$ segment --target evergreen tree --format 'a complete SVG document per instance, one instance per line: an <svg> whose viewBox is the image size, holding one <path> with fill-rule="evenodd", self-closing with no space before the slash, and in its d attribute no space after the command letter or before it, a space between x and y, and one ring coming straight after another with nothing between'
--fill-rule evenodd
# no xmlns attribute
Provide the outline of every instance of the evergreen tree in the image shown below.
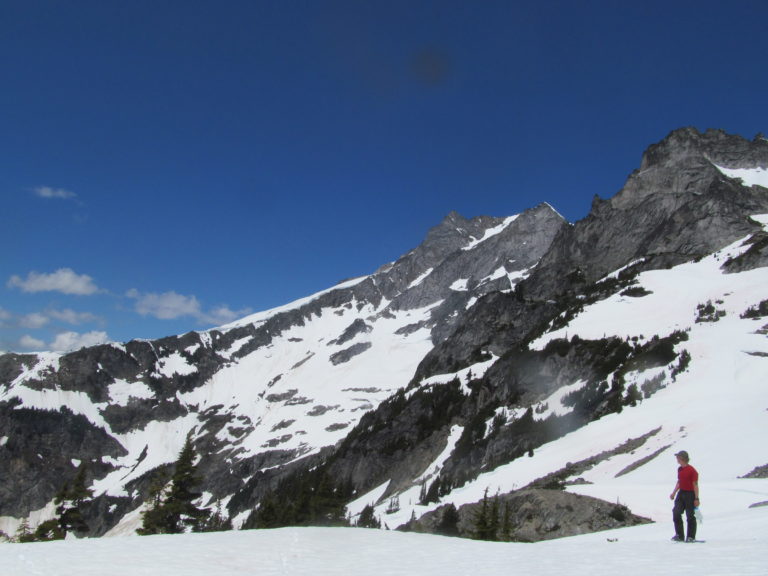
<svg viewBox="0 0 768 576"><path fill-rule="evenodd" d="M227 531L233 529L232 523L230 518L222 513L221 502L217 500L215 509L204 523L200 531L205 532Z"/></svg>
<svg viewBox="0 0 768 576"><path fill-rule="evenodd" d="M163 516L164 516L163 503L168 486L168 477L163 471L153 477L152 481L149 488L149 496L147 502L148 506L142 513L142 527L135 531L140 535L146 535L162 533L162 527L164 523Z"/></svg>
<svg viewBox="0 0 768 576"><path fill-rule="evenodd" d="M21 523L17 529L13 540L19 543L23 543L35 541L35 537L30 530L28 519L24 518Z"/></svg>
<svg viewBox="0 0 768 576"><path fill-rule="evenodd" d="M163 505L165 512L165 533L183 533L188 526L194 531L199 531L209 514L209 510L198 508L193 502L201 497L202 493L196 490L201 481L197 473L197 468L194 463L195 455L190 436L188 437L175 465L175 470L171 480L171 486L167 497Z"/></svg>
<svg viewBox="0 0 768 576"><path fill-rule="evenodd" d="M488 489L486 488L483 499L481 503L480 509L476 512L474 522L474 531L473 538L481 540L490 540L492 539L490 531L491 525L490 512L491 512L488 500Z"/></svg>
<svg viewBox="0 0 768 576"><path fill-rule="evenodd" d="M386 511L387 514L392 514L398 512L400 508L399 496L396 495L390 499L389 504Z"/></svg>
<svg viewBox="0 0 768 576"><path fill-rule="evenodd" d="M153 486L153 491L150 497L150 507L143 513L143 526L136 532L142 535L165 533L169 534L182 533L190 529L194 531L204 531L210 515L209 510L197 507L193 502L203 495L195 489L200 483L195 462L195 455L190 436L188 437L175 464L174 471L170 481L170 487L166 488L164 483L161 488L159 482Z"/></svg>
<svg viewBox="0 0 768 576"><path fill-rule="evenodd" d="M450 503L444 510L440 522L436 528L436 533L447 536L459 536L458 522L460 518L457 510L454 504Z"/></svg>
<svg viewBox="0 0 768 576"><path fill-rule="evenodd" d="M442 497L447 495L451 492L453 488L453 484L450 478L449 479L447 476L442 479L439 490L439 495L442 499Z"/></svg>
<svg viewBox="0 0 768 576"><path fill-rule="evenodd" d="M373 506L369 504L361 512L357 522L355 525L362 528L381 528L381 522L375 515L375 510Z"/></svg>
<svg viewBox="0 0 768 576"><path fill-rule="evenodd" d="M627 387L626 395L624 401L625 405L629 406L634 407L642 400L642 396L639 391L636 384L634 383Z"/></svg>
<svg viewBox="0 0 768 576"><path fill-rule="evenodd" d="M66 532L61 528L60 521L56 519L50 519L40 524L33 533L31 541L48 541L64 539L66 534Z"/></svg>
<svg viewBox="0 0 768 576"><path fill-rule="evenodd" d="M65 484L56 496L53 502L57 505L56 511L59 516L58 521L60 531L64 536L68 531L80 536L85 534L90 530L83 516L83 506L93 498L92 490L86 486L86 465L81 465L75 478L71 485ZM51 535L56 535L56 531L49 531Z"/></svg>
<svg viewBox="0 0 768 576"><path fill-rule="evenodd" d="M498 492L492 500L488 520L488 540L498 540L498 535L500 524L500 513L499 509Z"/></svg>
<svg viewBox="0 0 768 576"><path fill-rule="evenodd" d="M500 531L500 539L506 542L511 541L512 537L512 525L510 505L509 502L505 502L503 512Z"/></svg>
<svg viewBox="0 0 768 576"><path fill-rule="evenodd" d="M427 499L427 483L425 478L422 482L420 492L419 500L419 504L424 505L428 504Z"/></svg>
<svg viewBox="0 0 768 576"><path fill-rule="evenodd" d="M441 484L441 479L439 474L429 487L426 492L424 497L423 504L435 503L439 502L440 496L439 496Z"/></svg>

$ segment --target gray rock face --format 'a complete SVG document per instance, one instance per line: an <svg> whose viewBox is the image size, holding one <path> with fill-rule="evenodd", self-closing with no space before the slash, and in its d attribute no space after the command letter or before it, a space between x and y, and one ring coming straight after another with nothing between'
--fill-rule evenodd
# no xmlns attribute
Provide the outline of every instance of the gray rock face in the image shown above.
<svg viewBox="0 0 768 576"><path fill-rule="evenodd" d="M648 523L649 520L635 515L626 507L593 498L555 490L529 489L496 496L496 504L502 516L507 511L508 527L500 526L495 539L523 542L534 542ZM458 521L455 527L458 536L472 538L476 536L476 520L481 511L482 503L462 505L458 510ZM440 533L447 527L443 521L447 508L443 506L408 525L407 530L419 532Z"/></svg>
<svg viewBox="0 0 768 576"><path fill-rule="evenodd" d="M522 343L595 282L610 273L634 262L634 271L667 267L709 254L743 237L754 234L753 245L748 254L727 265L726 269L733 272L764 265L766 244L762 227L749 216L768 213L768 190L757 187L749 188L721 173L715 166L740 169L768 166L768 141L761 138L750 141L718 131L699 132L689 127L671 133L665 140L649 148L643 156L641 169L633 173L622 190L610 200L595 199L589 216L573 225L561 226L549 249L529 277L521 281L514 296L494 293L483 299L453 324L421 364L416 376L423 377L465 365L482 349L499 355Z"/></svg>
<svg viewBox="0 0 768 576"><path fill-rule="evenodd" d="M511 289L513 285L509 278L525 272L536 265L549 248L556 235L566 224L563 218L547 204L542 204L523 213L504 227L505 219L478 218L468 222L453 213L427 236L425 243L397 263L398 276L410 278L412 283L424 273L432 271L416 285L399 285L400 291L392 304L399 309L419 308L449 297L455 292L466 292L475 297L486 293ZM486 237L487 230L500 230Z"/></svg>
<svg viewBox="0 0 768 576"><path fill-rule="evenodd" d="M579 290L579 282L563 285L563 279L577 273L581 283L594 282L607 274L640 258L647 259L647 267L663 267L705 255L761 228L748 217L768 211L768 190L747 187L723 175L715 165L730 168L765 168L768 164L768 141L761 138L749 141L714 130L702 134L690 127L673 132L661 142L650 147L643 156L640 170L634 172L620 192L609 200L595 199L590 213L585 219L562 231L525 286L530 296L550 298L566 290Z"/></svg>
<svg viewBox="0 0 768 576"><path fill-rule="evenodd" d="M117 457L125 454L124 448L103 430L94 426L85 418L65 409L57 412L22 408L18 402L0 402L0 438L8 438L0 451L0 468L3 472L0 481L0 509L4 515L21 515L43 507L61 487L62 479L72 480L77 472L77 462L88 463L93 476L101 477L114 468L101 460L106 457Z"/></svg>

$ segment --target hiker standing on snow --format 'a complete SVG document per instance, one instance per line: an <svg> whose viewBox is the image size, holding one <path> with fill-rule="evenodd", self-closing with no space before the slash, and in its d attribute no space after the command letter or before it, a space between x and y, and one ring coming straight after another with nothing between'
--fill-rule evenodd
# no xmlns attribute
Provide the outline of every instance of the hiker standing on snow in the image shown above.
<svg viewBox="0 0 768 576"><path fill-rule="evenodd" d="M671 540L678 541L694 542L696 538L697 521L695 515L695 510L699 505L699 497L698 474L697 470L689 464L689 454L685 451L681 451L675 454L679 465L678 472L678 480L669 499L674 500L673 517L675 529L675 535ZM686 514L687 524L687 538L685 537L682 516L684 510Z"/></svg>

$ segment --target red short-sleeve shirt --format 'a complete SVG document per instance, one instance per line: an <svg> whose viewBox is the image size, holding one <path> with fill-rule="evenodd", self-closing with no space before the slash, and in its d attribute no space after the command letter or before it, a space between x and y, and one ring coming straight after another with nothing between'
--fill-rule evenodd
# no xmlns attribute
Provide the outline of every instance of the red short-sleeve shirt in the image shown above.
<svg viewBox="0 0 768 576"><path fill-rule="evenodd" d="M698 473L694 467L690 465L678 467L678 472L679 490L692 491L694 490L694 483L698 482Z"/></svg>

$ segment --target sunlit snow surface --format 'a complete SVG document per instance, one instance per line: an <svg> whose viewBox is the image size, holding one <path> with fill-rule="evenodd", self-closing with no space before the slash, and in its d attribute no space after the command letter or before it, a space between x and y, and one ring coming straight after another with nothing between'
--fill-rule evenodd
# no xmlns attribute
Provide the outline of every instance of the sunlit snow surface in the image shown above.
<svg viewBox="0 0 768 576"><path fill-rule="evenodd" d="M4 576L129 576L152 575L175 576L292 576L353 575L366 576L464 576L514 574L570 576L706 576L710 575L765 576L767 565L765 551L768 547L768 508L741 511L738 515L705 521L707 543L701 544L677 544L669 541L670 531L666 526L654 525L533 544L490 543L435 536L350 528L290 528L270 530L53 542L41 544L0 544L0 570Z"/></svg>
<svg viewBox="0 0 768 576"><path fill-rule="evenodd" d="M756 185L768 189L768 169L759 167L746 169L730 169L715 165L721 173L731 178L741 179L744 184L751 187Z"/></svg>

